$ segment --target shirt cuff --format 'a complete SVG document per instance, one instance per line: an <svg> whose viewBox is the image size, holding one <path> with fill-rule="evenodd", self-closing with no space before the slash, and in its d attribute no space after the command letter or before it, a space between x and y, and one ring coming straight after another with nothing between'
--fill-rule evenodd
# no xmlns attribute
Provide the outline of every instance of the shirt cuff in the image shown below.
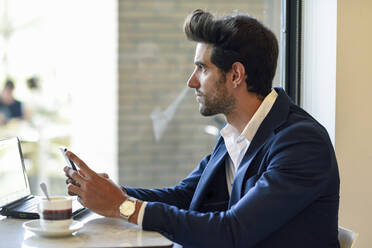
<svg viewBox="0 0 372 248"><path fill-rule="evenodd" d="M142 228L143 219L146 205L147 205L147 202L143 202L140 209L138 214L137 219L138 226Z"/></svg>

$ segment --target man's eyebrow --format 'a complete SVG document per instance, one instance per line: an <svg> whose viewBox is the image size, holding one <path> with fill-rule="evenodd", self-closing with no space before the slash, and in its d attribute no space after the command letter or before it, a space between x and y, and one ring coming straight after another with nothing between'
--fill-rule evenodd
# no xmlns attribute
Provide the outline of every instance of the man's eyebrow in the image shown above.
<svg viewBox="0 0 372 248"><path fill-rule="evenodd" d="M203 63L199 61L195 61L194 64L201 67L205 67L207 66Z"/></svg>

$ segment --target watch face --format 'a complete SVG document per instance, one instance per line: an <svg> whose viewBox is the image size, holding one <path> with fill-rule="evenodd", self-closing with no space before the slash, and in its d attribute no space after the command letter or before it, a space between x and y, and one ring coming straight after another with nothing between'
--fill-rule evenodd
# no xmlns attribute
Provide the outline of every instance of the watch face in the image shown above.
<svg viewBox="0 0 372 248"><path fill-rule="evenodd" d="M121 214L124 215L124 216L129 218L135 211L135 202L128 200L127 200L121 205L120 210Z"/></svg>

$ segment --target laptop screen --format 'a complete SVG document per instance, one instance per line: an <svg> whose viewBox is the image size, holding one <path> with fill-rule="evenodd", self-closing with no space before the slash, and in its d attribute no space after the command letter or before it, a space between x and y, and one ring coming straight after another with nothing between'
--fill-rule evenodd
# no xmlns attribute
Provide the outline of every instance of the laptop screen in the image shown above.
<svg viewBox="0 0 372 248"><path fill-rule="evenodd" d="M10 138L12 139L0 140L0 206L2 206L26 196L30 195L29 183L25 171L21 149L20 143L18 138Z"/></svg>

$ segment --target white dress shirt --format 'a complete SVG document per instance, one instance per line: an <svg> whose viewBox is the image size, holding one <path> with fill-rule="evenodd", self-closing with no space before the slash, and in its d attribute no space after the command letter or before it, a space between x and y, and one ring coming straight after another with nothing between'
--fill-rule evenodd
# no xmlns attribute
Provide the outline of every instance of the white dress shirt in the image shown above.
<svg viewBox="0 0 372 248"><path fill-rule="evenodd" d="M265 98L258 109L253 116L246 126L240 135L236 128L229 124L226 125L220 132L224 140L227 151L229 156L227 158L225 162L226 164L225 168L226 170L226 179L229 195L231 194L231 190L235 175L238 168L253 138L262 122L265 118L271 109L278 95L276 91L272 90ZM137 222L140 227L142 227L143 218L147 202L143 202L143 203L139 212Z"/></svg>

